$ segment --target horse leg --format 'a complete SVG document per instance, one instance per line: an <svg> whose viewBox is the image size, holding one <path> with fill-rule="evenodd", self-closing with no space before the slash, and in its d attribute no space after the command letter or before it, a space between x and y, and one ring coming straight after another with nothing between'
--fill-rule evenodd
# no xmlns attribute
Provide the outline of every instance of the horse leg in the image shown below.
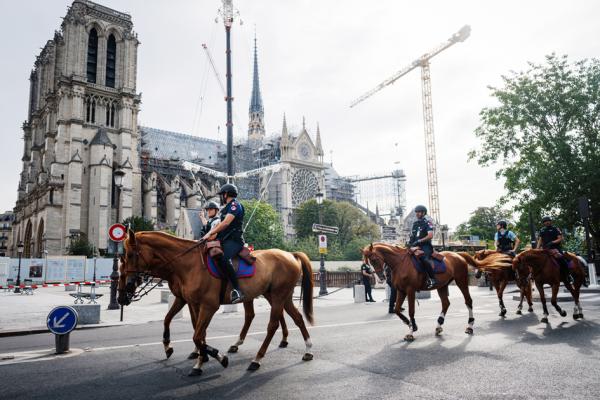
<svg viewBox="0 0 600 400"><path fill-rule="evenodd" d="M218 359L221 364L226 367L228 363L227 357L220 354L217 349L207 346L206 341L206 331L214 314L218 309L218 307L210 306L204 304L199 306L194 333L193 340L196 346L196 348L200 350L200 355L197 357L196 362L189 374L189 376L197 376L202 374L202 370L201 368L204 362L203 355L208 354Z"/></svg>
<svg viewBox="0 0 600 400"><path fill-rule="evenodd" d="M280 324L282 332L282 339L279 345L280 348L287 348L288 344L289 344L287 340L289 334L284 314L282 312L282 315L280 319ZM271 305L271 299L270 294L263 294L263 295L267 300ZM289 299L293 302L291 295Z"/></svg>
<svg viewBox="0 0 600 400"><path fill-rule="evenodd" d="M581 307L579 303L579 290L574 288L568 281L569 280L565 280L564 285L565 283L565 286L572 296L574 300L575 304L573 316L574 319L577 320L580 318L583 318L583 314L579 315L582 311Z"/></svg>
<svg viewBox="0 0 600 400"><path fill-rule="evenodd" d="M239 346L243 344L248 331L255 316L254 308L253 305L253 301L248 301L243 303L245 314L244 324L240 333L238 339L235 344L228 349L228 353L237 353Z"/></svg>
<svg viewBox="0 0 600 400"><path fill-rule="evenodd" d="M455 278L455 282L461 291L465 300L465 304L467 307L469 313L468 324L465 330L466 334L472 335L474 332L473 328L474 324L473 303L469 290L467 277L465 275L464 279L459 279Z"/></svg>
<svg viewBox="0 0 600 400"><path fill-rule="evenodd" d="M450 303L448 296L449 296L448 290L448 286L444 286L444 287L437 289L439 297L440 297L442 305L442 310L440 315L437 321L438 324L435 331L436 336L439 336L443 330L442 325L444 324L445 316L449 307Z"/></svg>
<svg viewBox="0 0 600 400"><path fill-rule="evenodd" d="M284 306L285 310L292 319L301 332L306 345L306 349L305 353L302 358L303 361L309 361L313 359L312 348L312 343L307 329L301 314L298 310L293 303L293 299L290 297L286 302ZM284 320L283 313L280 322ZM285 331L287 332L287 327ZM283 325L282 328L283 331Z"/></svg>
<svg viewBox="0 0 600 400"><path fill-rule="evenodd" d="M534 311L533 309L532 292L532 288L531 281L528 281L528 282L525 289L525 294L527 299L528 307L529 305L528 312L532 312Z"/></svg>
<svg viewBox="0 0 600 400"><path fill-rule="evenodd" d="M197 318L198 312L198 308L197 306L193 306L190 304L188 304L188 308L190 313L191 320L193 329L195 329ZM188 355L187 359L194 360L199 356L200 356L201 352L199 348L195 347L193 351ZM203 360L203 362L207 362L209 361L208 354L207 356L205 352L202 354Z"/></svg>
<svg viewBox="0 0 600 400"><path fill-rule="evenodd" d="M172 355L174 350L170 345L170 325L174 316L184 307L186 303L183 299L179 297L175 297L174 301L165 317L163 325L164 325L163 336L163 344L167 359Z"/></svg>
<svg viewBox="0 0 600 400"><path fill-rule="evenodd" d="M552 285L552 292L551 303L563 318L567 315L566 311L562 310L562 309L558 304L557 300L557 296L559 289L560 283L557 283Z"/></svg>
<svg viewBox="0 0 600 400"><path fill-rule="evenodd" d="M249 366L247 370L250 371L254 371L260 368L260 361L265 355L272 338L276 331L279 325L280 318L283 312L284 302L280 299L276 298L272 300L270 318L267 329L267 334L263 342L263 343L254 359Z"/></svg>
<svg viewBox="0 0 600 400"><path fill-rule="evenodd" d="M407 290L408 301L409 303L409 317L410 321L409 326L409 333L405 336L404 340L410 342L415 340L413 333L417 331L418 329L414 316L415 312L415 300L416 294L414 289L411 288Z"/></svg>
<svg viewBox="0 0 600 400"><path fill-rule="evenodd" d="M541 320L542 323L548 323L548 315L549 315L546 303L545 293L544 292L543 283L537 281L535 282L536 286L537 290L538 290L543 309L543 313L544 317Z"/></svg>
<svg viewBox="0 0 600 400"><path fill-rule="evenodd" d="M503 293L505 289L507 283L505 279L500 278L496 289L497 291L497 295L499 300L500 312L499 316L504 317L505 317L507 311L503 301Z"/></svg>
<svg viewBox="0 0 600 400"><path fill-rule="evenodd" d="M410 326L410 322L402 313L402 306L406 298L406 292L402 290L398 290L397 295L397 299L396 301L394 310L396 315L408 326Z"/></svg>

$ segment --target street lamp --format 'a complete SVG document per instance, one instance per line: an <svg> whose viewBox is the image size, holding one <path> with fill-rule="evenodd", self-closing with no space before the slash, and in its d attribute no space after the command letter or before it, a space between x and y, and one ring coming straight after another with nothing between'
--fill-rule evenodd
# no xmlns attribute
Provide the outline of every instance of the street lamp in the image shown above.
<svg viewBox="0 0 600 400"><path fill-rule="evenodd" d="M113 242L115 246L114 252L113 265L113 270L110 276L111 280L110 302L107 309L110 310L120 309L119 305L117 301L117 288L119 276L118 267L118 242ZM125 173L122 169L118 169L113 172L115 185L117 193L116 202L116 223L119 223L120 193L123 183L123 178ZM95 275L95 269L94 272ZM94 279L95 282L95 276Z"/></svg>
<svg viewBox="0 0 600 400"><path fill-rule="evenodd" d="M320 254L320 264L319 273L320 287L319 296L328 294L326 283L326 272L324 258L324 254L322 251ZM319 224L323 224L322 210L322 206L324 195L322 192L318 192L315 196L318 206L318 210Z"/></svg>
<svg viewBox="0 0 600 400"><path fill-rule="evenodd" d="M21 261L24 248L23 242L20 241L17 246L18 255L19 259L18 264L18 272L17 277L16 286L14 290L14 293L19 293L21 292L20 287L21 282L20 281Z"/></svg>

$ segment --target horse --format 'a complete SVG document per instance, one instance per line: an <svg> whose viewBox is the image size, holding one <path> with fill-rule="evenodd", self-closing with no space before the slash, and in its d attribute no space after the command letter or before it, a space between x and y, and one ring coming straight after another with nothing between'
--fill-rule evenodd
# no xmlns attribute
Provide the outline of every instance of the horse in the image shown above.
<svg viewBox="0 0 600 400"><path fill-rule="evenodd" d="M531 249L521 253L514 258L512 264L517 277L530 273L529 268L538 291L542 303L544 316L541 320L542 323L548 323L548 312L543 285L548 283L552 289L551 303L563 318L568 314L557 304L557 296L561 280L573 297L575 304L573 318L577 320L583 317L582 307L579 303L580 288L585 279L585 273L580 259L576 256L567 252L562 257L567 257L574 265L575 283L571 285L566 277L562 277L560 271L560 267L557 261L549 251L541 249Z"/></svg>
<svg viewBox="0 0 600 400"><path fill-rule="evenodd" d="M222 280L214 277L209 273L205 261L206 244L203 240L198 242L179 238L163 232L130 232L125 242L125 262L120 265L119 290L118 304L128 305L135 293L141 274L151 275L167 281L174 295L184 300L193 309L192 314L195 321L193 340L200 353L189 375L193 376L202 375L202 365L206 354L218 360L224 368L228 365L228 358L206 343L206 331L214 314L221 304L231 304L229 290ZM302 359L308 361L313 359L311 339L301 314L293 304L292 295L297 282L301 279L303 311L308 323L313 324L313 292L312 269L309 258L302 252L291 253L277 249L254 251L256 270L254 276L240 280L240 285L249 302L257 296L266 294L271 297L271 311L266 336L257 354L248 367L249 372L259 368L285 309L299 328L304 338L306 349Z"/></svg>
<svg viewBox="0 0 600 400"><path fill-rule="evenodd" d="M372 265L379 277L383 278L384 265L388 265L392 272L391 279L398 292L395 307L395 312L398 316L409 328L409 332L404 338L405 342L415 340L414 334L418 329L414 316L415 310L415 299L416 291L437 289L442 305L442 311L438 318L435 333L437 337L443 330L442 326L450 303L448 297L448 285L454 280L463 295L469 314L468 323L464 333L471 335L474 333L473 328L474 324L473 305L468 286L468 265L464 258L457 253L446 251L442 253L446 266L446 271L435 275L439 283L433 289L426 289L426 275L415 268L415 263L419 262L411 253L410 249L383 243L373 243L362 249L363 261L368 264ZM409 305L409 320L403 315L400 309L406 297L408 297Z"/></svg>
<svg viewBox="0 0 600 400"><path fill-rule="evenodd" d="M504 318L507 312L503 300L503 293L508 283L514 280L520 290L520 301L517 310L515 314L522 315L523 302L526 297L528 306L528 312L533 312L532 293L530 274L522 276L518 278L512 268L512 259L509 255L492 250L481 250L476 252L472 258L470 254L463 252L458 253L466 259L469 264L476 267L473 260L483 260L489 257L495 257L511 263L508 267L494 269L486 268L484 269L496 291L499 302L500 311L499 316Z"/></svg>
<svg viewBox="0 0 600 400"><path fill-rule="evenodd" d="M182 298L176 296L165 317L163 324L163 344L165 352L167 358L170 358L174 351L170 344L170 325L172 320L185 306L188 303ZM244 324L237 340L235 344L228 349L228 353L236 353L241 345L244 341L255 315L254 310L253 301L247 301L243 303L244 309ZM289 344L287 340L289 334L284 316L282 315L279 322L282 330L282 338L279 345L280 348L286 348ZM196 359L199 355L199 351L197 348L189 354L188 359ZM195 325L195 316L192 307L188 306L193 328ZM265 297L270 304L270 297L265 296ZM208 361L208 357L204 357L204 362Z"/></svg>

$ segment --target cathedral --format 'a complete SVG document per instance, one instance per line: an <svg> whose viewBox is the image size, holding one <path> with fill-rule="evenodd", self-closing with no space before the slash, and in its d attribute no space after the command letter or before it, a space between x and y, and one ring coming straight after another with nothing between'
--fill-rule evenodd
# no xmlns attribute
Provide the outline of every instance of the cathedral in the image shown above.
<svg viewBox="0 0 600 400"><path fill-rule="evenodd" d="M186 215L196 214L206 200L215 196L218 187L226 181L226 145L219 141L137 125L141 97L136 86L138 37L134 32L131 16L87 0L74 0L59 30L45 45L36 59L30 78L28 119L23 123L24 147L14 222L8 252L15 256L18 242L24 243L24 257L41 257L45 250L50 255L66 254L72 240L84 235L96 249L105 250L109 247L107 232L109 225L133 216L142 216L154 222L158 228L175 231ZM331 167L324 164L320 128L310 134L303 119L300 131L290 132L284 115L280 132L267 136L264 121L264 109L259 82L257 49L255 40L253 80L247 140L234 146L235 175L232 181L240 187L241 198L264 199L280 213L286 236L293 237L294 210L303 202L322 192L330 195L332 188L327 187L326 170Z"/></svg>

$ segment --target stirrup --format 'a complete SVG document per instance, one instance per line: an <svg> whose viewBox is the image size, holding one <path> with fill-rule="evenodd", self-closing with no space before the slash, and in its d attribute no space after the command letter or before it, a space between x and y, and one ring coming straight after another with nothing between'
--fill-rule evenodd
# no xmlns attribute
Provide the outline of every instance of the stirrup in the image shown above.
<svg viewBox="0 0 600 400"><path fill-rule="evenodd" d="M237 304L243 301L245 298L244 294L237 290L238 289L233 289L231 292L231 303L233 304Z"/></svg>
<svg viewBox="0 0 600 400"><path fill-rule="evenodd" d="M426 287L427 289L431 289L437 285L438 281L434 278L429 277L427 281L427 285Z"/></svg>

